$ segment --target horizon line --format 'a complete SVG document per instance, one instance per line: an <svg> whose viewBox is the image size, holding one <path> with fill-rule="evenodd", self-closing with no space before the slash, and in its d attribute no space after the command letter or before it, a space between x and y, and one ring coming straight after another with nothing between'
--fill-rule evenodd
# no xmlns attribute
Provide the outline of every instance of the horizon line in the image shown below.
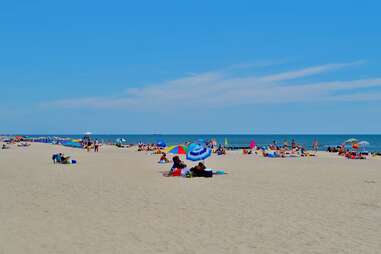
<svg viewBox="0 0 381 254"><path fill-rule="evenodd" d="M169 135L167 136L186 135L195 136L199 135L201 136L224 135L258 135L256 136L264 135L262 136L269 135L381 135L381 133L258 133L254 134L250 133L92 133L91 135L97 136L104 135L130 135L137 136L141 135L160 136ZM33 135L31 136L40 135L46 136L49 135L53 135L57 136L62 135L87 135L84 133L45 133L47 134L39 133L27 133L29 134L21 133L0 133L0 136L24 136Z"/></svg>

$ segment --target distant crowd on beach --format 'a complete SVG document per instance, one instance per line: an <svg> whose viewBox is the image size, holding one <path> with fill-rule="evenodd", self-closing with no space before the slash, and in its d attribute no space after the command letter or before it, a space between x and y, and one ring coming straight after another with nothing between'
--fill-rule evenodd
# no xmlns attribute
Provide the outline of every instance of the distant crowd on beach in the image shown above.
<svg viewBox="0 0 381 254"><path fill-rule="evenodd" d="M195 141L188 141L183 144L185 148L194 143L202 144L202 146L209 148L213 154L219 155L225 155L231 150L240 149L244 155L257 155L270 158L303 157L315 156L320 147L318 140L314 139L311 146L307 150L304 144L300 144L293 138L290 143L287 139L279 143L274 139L269 145L257 145L253 139L250 143L250 146L241 147L227 144L227 139L224 144L219 144L215 139L205 140L200 139ZM53 140L46 137L36 138L30 138L21 136L9 137L2 137L0 141L4 142L1 146L1 150L9 149L11 144L16 144L20 147L26 147L30 146L32 142L38 142L56 144L61 144L70 147L83 148L89 152L91 151L98 152L103 143L98 140L93 138L87 134L81 139L68 139L55 137ZM358 141L352 138L336 146L328 146L325 150L330 153L335 153L349 159L365 159L368 155L377 156L381 156L381 152L375 152L369 153L363 148L370 143L363 141ZM133 146L137 147L137 151L144 152L149 152L160 155L167 153L168 146L162 141L155 143L147 143L139 142L136 144L127 144L127 140L123 138L119 138L116 143L109 143L120 148L125 148ZM168 152L172 154L173 152Z"/></svg>
<svg viewBox="0 0 381 254"><path fill-rule="evenodd" d="M85 148L89 153L93 148L94 152L99 152L99 149L101 145L98 139L93 140L89 137L91 136L86 136L82 139L81 143L83 148Z"/></svg>

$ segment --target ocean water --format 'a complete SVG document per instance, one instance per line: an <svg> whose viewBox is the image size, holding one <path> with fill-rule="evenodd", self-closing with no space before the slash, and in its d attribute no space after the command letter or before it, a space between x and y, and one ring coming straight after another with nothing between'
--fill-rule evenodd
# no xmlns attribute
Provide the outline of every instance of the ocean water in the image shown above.
<svg viewBox="0 0 381 254"><path fill-rule="evenodd" d="M302 144L307 148L311 148L314 139L318 140L320 146L319 149L324 151L329 146L334 146L342 144L346 140L350 138L355 138L361 141L367 141L371 144L367 148L368 151L381 151L381 135L302 135L138 135L120 134L118 135L92 135L92 137L105 142L114 142L119 138L123 138L127 140L127 143L135 144L139 142L148 143L156 143L160 140L165 141L167 145L171 145L183 143L187 141L193 141L200 139L208 140L212 138L216 139L219 144L224 144L225 138L228 140L228 144L232 146L248 146L252 139L260 146L269 144L275 141L279 144L283 144L284 140L288 140L290 144L293 138L298 144ZM82 138L84 135L31 135L34 136L56 136L74 138Z"/></svg>

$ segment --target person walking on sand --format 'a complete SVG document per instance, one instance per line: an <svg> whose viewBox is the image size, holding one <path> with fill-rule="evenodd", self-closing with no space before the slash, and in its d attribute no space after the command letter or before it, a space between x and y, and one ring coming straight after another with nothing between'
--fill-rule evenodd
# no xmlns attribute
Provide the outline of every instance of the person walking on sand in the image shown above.
<svg viewBox="0 0 381 254"><path fill-rule="evenodd" d="M91 140L87 141L87 145L86 146L87 152L90 152L91 146L91 141L89 141Z"/></svg>
<svg viewBox="0 0 381 254"><path fill-rule="evenodd" d="M99 152L99 144L98 140L95 140L94 145L94 152Z"/></svg>

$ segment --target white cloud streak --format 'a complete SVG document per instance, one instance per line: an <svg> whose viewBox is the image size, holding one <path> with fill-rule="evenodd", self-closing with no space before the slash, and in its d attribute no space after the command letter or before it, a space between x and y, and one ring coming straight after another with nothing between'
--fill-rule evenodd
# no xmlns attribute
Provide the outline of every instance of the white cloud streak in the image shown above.
<svg viewBox="0 0 381 254"><path fill-rule="evenodd" d="M42 103L43 107L86 108L132 108L136 110L158 110L170 108L174 105L181 107L212 107L242 105L300 102L335 101L368 101L381 100L381 93L360 93L353 90L381 87L381 78L340 81L318 82L306 84L293 84L292 81L299 79L361 64L362 60L357 62L321 65L292 71L263 76L231 77L225 72L211 72L203 73L139 88L128 88L123 96L110 98L106 97L102 98L97 97L62 100Z"/></svg>

